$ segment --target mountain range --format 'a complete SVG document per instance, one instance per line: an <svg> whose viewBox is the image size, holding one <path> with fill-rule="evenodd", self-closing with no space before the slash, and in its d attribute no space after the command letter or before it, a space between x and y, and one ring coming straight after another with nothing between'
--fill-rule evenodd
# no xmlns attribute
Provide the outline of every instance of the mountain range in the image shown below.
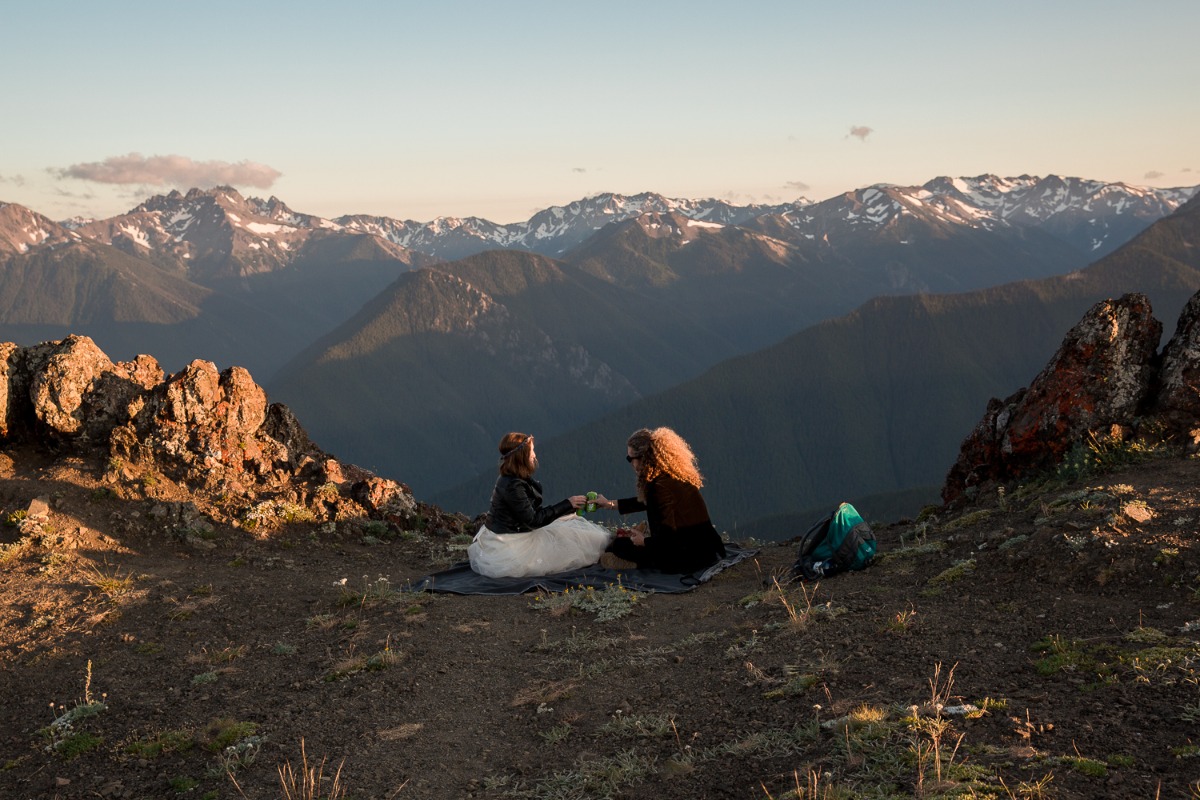
<svg viewBox="0 0 1200 800"><path fill-rule="evenodd" d="M425 223L362 215L342 216L334 221L347 229L372 233L401 246L451 261L490 249L519 249L560 258L609 224L651 213L675 214L700 224L754 227L786 241L813 241L852 235L866 228L882 229L904 216L941 220L948 226L990 229L1021 227L1045 229L1083 251L1103 256L1151 222L1169 212L1193 194L1195 188L1153 189L1075 178L1021 176L1013 179L984 175L972 178L936 178L921 186L877 185L845 193L818 203L803 199L785 204L736 206L717 199L695 200L667 198L651 192L628 196L605 193L537 213L527 221L504 225L477 218L444 217Z"/></svg>
<svg viewBox="0 0 1200 800"><path fill-rule="evenodd" d="M247 198L227 187L158 196L117 218L56 223L16 204L0 204L0 338L26 344L76 333L88 335L117 359L148 351L173 370L196 358L248 367L276 399L290 404L322 446L427 493L446 492L490 467L496 440L509 428L554 437L698 379L721 362L760 351L882 295L967 291L1072 272L1113 251L1193 196L1198 188L1150 189L1058 176L939 178L917 187L872 186L825 200L766 206L605 194L549 209L520 224L502 225L475 218L440 218L426 224L358 214L329 219L293 211L278 199ZM808 495L796 495L782 510L729 508L735 522L806 507ZM902 490L903 481L871 478L870 491ZM726 411L733 412L758 391L749 383Z"/></svg>

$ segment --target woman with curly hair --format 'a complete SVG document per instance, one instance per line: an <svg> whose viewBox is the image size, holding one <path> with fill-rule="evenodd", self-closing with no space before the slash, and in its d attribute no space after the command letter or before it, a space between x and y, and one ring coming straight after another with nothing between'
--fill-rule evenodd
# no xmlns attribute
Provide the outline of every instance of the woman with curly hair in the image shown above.
<svg viewBox="0 0 1200 800"><path fill-rule="evenodd" d="M596 501L600 507L616 508L621 515L645 511L648 533L636 529L614 541L607 550L619 558L637 565L674 573L690 573L703 570L725 556L725 547L711 520L700 490L703 485L703 478L697 467L696 458L686 441L670 428L661 427L651 430L643 428L633 433L627 441L627 460L635 472L637 480L637 497L611 501L601 496Z"/></svg>
<svg viewBox="0 0 1200 800"><path fill-rule="evenodd" d="M539 467L532 435L510 431L499 442L499 476L492 494L489 512L468 549L468 556L473 570L490 578L525 577L558 573L594 564L614 536L608 530L571 513L587 502L585 495L574 495L550 506L543 505L542 484L532 477Z"/></svg>

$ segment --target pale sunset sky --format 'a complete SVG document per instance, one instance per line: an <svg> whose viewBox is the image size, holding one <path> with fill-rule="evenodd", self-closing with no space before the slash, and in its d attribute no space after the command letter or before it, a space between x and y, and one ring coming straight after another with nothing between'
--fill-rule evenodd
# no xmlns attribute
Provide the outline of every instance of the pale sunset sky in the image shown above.
<svg viewBox="0 0 1200 800"><path fill-rule="evenodd" d="M359 213L425 221L441 216L480 216L503 224L601 192L725 199L735 203L819 200L872 183L919 184L937 176L1055 174L1158 187L1200 185L1200 2L1185 0L950 2L810 2L806 0L543 2L314 1L193 3L0 0L0 144L0 202L20 203L53 219L114 216L169 190L228 184L253 197L277 196L295 210L327 217Z"/></svg>

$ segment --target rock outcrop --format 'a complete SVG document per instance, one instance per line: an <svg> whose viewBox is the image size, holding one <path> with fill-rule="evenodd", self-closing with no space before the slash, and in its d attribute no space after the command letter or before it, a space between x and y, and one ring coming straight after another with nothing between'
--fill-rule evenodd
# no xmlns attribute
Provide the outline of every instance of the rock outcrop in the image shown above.
<svg viewBox="0 0 1200 800"><path fill-rule="evenodd" d="M130 362L115 363L88 337L73 336L24 348L11 343L0 343L0 443L39 443L54 452L93 457L99 468L115 478L166 479L188 490L211 517L233 522L267 506L289 510L276 515L326 521L365 515L403 525L419 511L408 487L339 461L313 444L293 414L283 405L271 403L246 370L235 366L220 372L211 362L195 360L179 373L167 376L152 357L142 355ZM272 515L257 513L256 523Z"/></svg>
<svg viewBox="0 0 1200 800"><path fill-rule="evenodd" d="M1031 383L1005 400L991 399L982 419L967 437L942 489L943 501L950 504L980 485L1004 483L1060 463L1066 454L1082 443L1122 440L1153 430L1158 437L1173 437L1193 448L1200 438L1200 292L1184 308L1175 334L1159 356L1158 349L1163 329L1144 294L1133 294L1097 303L1067 335L1057 353Z"/></svg>
<svg viewBox="0 0 1200 800"><path fill-rule="evenodd" d="M1181 313L1174 335L1163 351L1161 368L1159 374L1159 387L1153 411L1174 430L1184 432L1194 440L1200 439L1200 381L1200 293L1196 293L1187 304Z"/></svg>

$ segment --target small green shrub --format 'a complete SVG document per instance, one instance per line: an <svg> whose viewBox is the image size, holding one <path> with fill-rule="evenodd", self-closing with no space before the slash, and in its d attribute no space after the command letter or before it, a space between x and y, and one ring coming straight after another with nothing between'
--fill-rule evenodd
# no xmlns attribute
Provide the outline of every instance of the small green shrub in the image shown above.
<svg viewBox="0 0 1200 800"><path fill-rule="evenodd" d="M1033 644L1030 648L1036 652L1040 652L1042 657L1033 662L1038 675L1049 676L1061 672L1076 672L1086 674L1093 674L1103 679L1112 674L1111 667L1098 658L1099 650L1089 650L1083 643L1073 640L1066 640L1056 634Z"/></svg>
<svg viewBox="0 0 1200 800"><path fill-rule="evenodd" d="M315 515L304 506L279 500L270 500L255 505L242 516L241 523L244 530L255 531L261 528L271 529L281 524L287 524L316 521Z"/></svg>
<svg viewBox="0 0 1200 800"><path fill-rule="evenodd" d="M1108 765L1103 761L1082 757L1065 756L1061 758L1061 762L1078 772L1086 776L1098 778L1105 777L1108 771Z"/></svg>
<svg viewBox="0 0 1200 800"><path fill-rule="evenodd" d="M676 730L673 717L664 714L641 715L637 714L617 714L599 730L601 735L625 738L660 738L672 736Z"/></svg>
<svg viewBox="0 0 1200 800"><path fill-rule="evenodd" d="M940 587L954 583L972 574L976 567L976 563L975 559L967 559L958 562L929 580L929 585Z"/></svg>
<svg viewBox="0 0 1200 800"><path fill-rule="evenodd" d="M942 508L940 505L933 504L929 504L922 507L919 512L916 519L917 522L924 522L934 517L941 512Z"/></svg>
<svg viewBox="0 0 1200 800"><path fill-rule="evenodd" d="M820 684L820 677L815 674L801 674L793 676L781 687L764 692L763 697L769 699L778 699L802 695Z"/></svg>
<svg viewBox="0 0 1200 800"><path fill-rule="evenodd" d="M402 657L400 653L393 651L390 647L369 656L352 656L337 663L323 679L327 682L335 682L363 672L374 672L386 669L400 662Z"/></svg>
<svg viewBox="0 0 1200 800"><path fill-rule="evenodd" d="M574 728L569 723L565 723L553 727L546 731L539 732L539 736L547 743L552 745L567 739Z"/></svg>
<svg viewBox="0 0 1200 800"><path fill-rule="evenodd" d="M218 718L210 722L206 728L205 733L208 740L207 747L211 752L219 752L234 744L255 734L258 729L258 724L248 721L240 722L227 718Z"/></svg>
<svg viewBox="0 0 1200 800"><path fill-rule="evenodd" d="M1167 635L1158 629L1151 627L1139 627L1125 634L1124 639L1133 642L1147 644L1156 644L1167 640Z"/></svg>
<svg viewBox="0 0 1200 800"><path fill-rule="evenodd" d="M199 781L186 776L181 776L168 779L168 784L171 789L179 794L190 792L199 786Z"/></svg>
<svg viewBox="0 0 1200 800"><path fill-rule="evenodd" d="M1054 471L1053 476L1058 481L1071 483L1087 477L1113 471L1121 467L1141 463L1162 451L1166 441L1149 438L1125 440L1118 437L1099 437L1089 432L1087 439L1074 445Z"/></svg>
<svg viewBox="0 0 1200 800"><path fill-rule="evenodd" d="M182 730L169 730L150 735L126 745L125 753L146 759L155 758L164 754L188 751L194 744L194 739L189 732Z"/></svg>
<svg viewBox="0 0 1200 800"><path fill-rule="evenodd" d="M886 551L877 555L873 563L877 565L893 561L919 557L940 552L946 549L946 543L940 540L935 541L929 541Z"/></svg>
<svg viewBox="0 0 1200 800"><path fill-rule="evenodd" d="M67 760L71 760L98 747L103 744L103 738L86 731L78 731L69 734L54 745L54 751Z"/></svg>
<svg viewBox="0 0 1200 800"><path fill-rule="evenodd" d="M121 596L130 592L134 586L135 580L131 572L122 576L118 567L107 571L98 566L94 566L84 573L94 587L114 601Z"/></svg>
<svg viewBox="0 0 1200 800"><path fill-rule="evenodd" d="M201 783L194 778L181 775L172 778L166 783L175 794L186 794L195 788Z"/></svg>
<svg viewBox="0 0 1200 800"><path fill-rule="evenodd" d="M363 588L357 592L345 585L345 578L339 584L340 592L337 605L341 607L364 606L374 603L391 600L398 594L387 577L382 575L373 581L368 581L366 576L363 576Z"/></svg>
<svg viewBox="0 0 1200 800"><path fill-rule="evenodd" d="M575 610L594 613L596 622L607 622L622 618L632 613L638 602L645 596L641 593L633 591L619 584L610 584L603 589L597 590L592 586L566 590L560 594L539 594L533 602L533 608L559 614Z"/></svg>
<svg viewBox="0 0 1200 800"><path fill-rule="evenodd" d="M1019 534L1006 539L997 546L997 550L1004 551L1019 547L1029 540L1029 536L1025 534Z"/></svg>
<svg viewBox="0 0 1200 800"><path fill-rule="evenodd" d="M4 564L10 562L15 562L18 558L24 554L30 542L27 538L23 538L19 541L7 544L0 544L0 564Z"/></svg>
<svg viewBox="0 0 1200 800"><path fill-rule="evenodd" d="M81 722L104 711L107 707L104 702L90 700L90 689L85 687L85 701L69 709L65 710L49 725L39 730L38 734L47 741L46 751L60 754L69 759L98 746L103 740L93 734L77 729ZM90 683L90 661L88 675Z"/></svg>
<svg viewBox="0 0 1200 800"><path fill-rule="evenodd" d="M1155 566L1161 567L1169 565L1178 558L1180 554L1180 550L1175 547L1165 547L1160 549L1153 562Z"/></svg>
<svg viewBox="0 0 1200 800"><path fill-rule="evenodd" d="M995 513L992 509L981 509L967 513L949 522L942 526L942 531L952 531L971 526L985 521Z"/></svg>
<svg viewBox="0 0 1200 800"><path fill-rule="evenodd" d="M361 523L361 529L364 534L383 539L388 539L393 538L397 532L390 523L380 520L366 520Z"/></svg>

